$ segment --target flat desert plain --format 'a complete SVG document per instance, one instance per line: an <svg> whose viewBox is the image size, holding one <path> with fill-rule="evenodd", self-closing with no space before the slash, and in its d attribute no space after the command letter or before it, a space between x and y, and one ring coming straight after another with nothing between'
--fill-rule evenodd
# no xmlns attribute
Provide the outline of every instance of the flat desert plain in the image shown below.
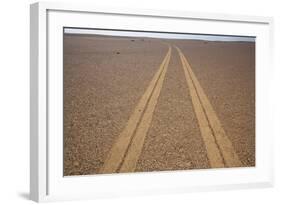
<svg viewBox="0 0 281 205"><path fill-rule="evenodd" d="M63 104L64 126L64 175L86 175L112 173L158 171L238 167L248 167L255 166L255 42L234 42L140 38L88 35L64 34L64 59L63 72L64 100Z"/></svg>

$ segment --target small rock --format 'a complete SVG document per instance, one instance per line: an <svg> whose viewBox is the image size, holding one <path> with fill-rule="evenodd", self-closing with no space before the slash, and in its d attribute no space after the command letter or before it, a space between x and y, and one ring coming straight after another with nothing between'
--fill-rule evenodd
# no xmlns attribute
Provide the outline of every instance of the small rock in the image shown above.
<svg viewBox="0 0 281 205"><path fill-rule="evenodd" d="M73 165L74 163L74 166L78 167L76 166L79 166L79 162L78 161L74 161Z"/></svg>

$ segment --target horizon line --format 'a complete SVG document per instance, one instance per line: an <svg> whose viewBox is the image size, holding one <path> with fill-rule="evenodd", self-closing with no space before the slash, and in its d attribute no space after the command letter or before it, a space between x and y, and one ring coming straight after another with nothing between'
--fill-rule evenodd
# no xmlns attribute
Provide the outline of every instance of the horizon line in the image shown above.
<svg viewBox="0 0 281 205"><path fill-rule="evenodd" d="M140 38L140 37L147 38L168 39L189 40L195 40L216 41L241 42L255 42L255 37L241 36L222 35L204 34L192 34L163 32L159 32L137 31L133 31L111 30L95 29L75 28L64 28L64 33L67 34L79 34L98 35L102 36L123 37L127 37L131 38L135 37Z"/></svg>

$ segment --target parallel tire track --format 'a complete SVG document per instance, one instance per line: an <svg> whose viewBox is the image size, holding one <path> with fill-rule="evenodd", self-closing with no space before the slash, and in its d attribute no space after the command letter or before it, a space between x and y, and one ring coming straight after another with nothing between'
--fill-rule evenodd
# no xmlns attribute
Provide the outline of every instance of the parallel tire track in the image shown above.
<svg viewBox="0 0 281 205"><path fill-rule="evenodd" d="M202 137L206 147L207 153L211 167L241 167L242 164L223 128L213 108L208 99L195 75L192 70L190 65L185 57L179 48L175 46L179 54L180 58L182 62L183 68L190 93L192 100L193 106L196 114Z"/></svg>
<svg viewBox="0 0 281 205"><path fill-rule="evenodd" d="M152 119L153 114L163 83L168 65L170 60L171 54L171 48L169 45L169 49L165 57L158 70L151 81L147 89L143 95L138 103L129 119L125 128L117 138L106 159L103 165L100 170L100 173L130 172L134 171L138 159L141 152L146 134L149 128L150 123Z"/></svg>

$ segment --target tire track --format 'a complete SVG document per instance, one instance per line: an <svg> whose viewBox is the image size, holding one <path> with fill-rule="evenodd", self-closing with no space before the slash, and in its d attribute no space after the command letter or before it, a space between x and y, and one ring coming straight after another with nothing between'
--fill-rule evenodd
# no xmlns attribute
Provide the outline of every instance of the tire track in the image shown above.
<svg viewBox="0 0 281 205"><path fill-rule="evenodd" d="M181 59L186 79L189 89L192 100L193 105L197 118L200 129L206 148L209 160L211 167L241 167L242 164L232 145L231 141L228 138L214 110L195 75L192 70L190 65L185 57L181 51L177 46L174 46L177 50Z"/></svg>
<svg viewBox="0 0 281 205"><path fill-rule="evenodd" d="M162 86L171 55L171 48L169 45L169 49L158 70L151 81L147 89L140 100L132 114L126 126L117 139L110 151L99 173L131 172L135 169L137 161L142 149L145 137L149 127L153 114Z"/></svg>

